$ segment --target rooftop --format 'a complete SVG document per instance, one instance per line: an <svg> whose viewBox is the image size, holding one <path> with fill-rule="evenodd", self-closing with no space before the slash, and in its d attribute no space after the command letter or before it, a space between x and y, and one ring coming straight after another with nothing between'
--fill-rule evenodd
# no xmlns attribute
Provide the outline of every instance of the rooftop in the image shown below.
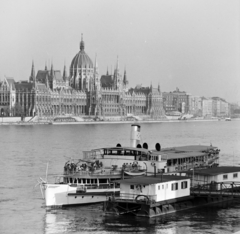
<svg viewBox="0 0 240 234"><path fill-rule="evenodd" d="M240 172L240 167L228 166L220 166L222 167L217 167L205 169L198 170L194 170L194 174L197 175L195 174L202 175L207 175L212 176L219 175L227 173ZM193 171L188 171L185 173L189 175L193 174Z"/></svg>
<svg viewBox="0 0 240 234"><path fill-rule="evenodd" d="M152 176L143 176L135 177L128 179L115 181L122 184L129 184L134 185L138 184L145 185L156 184L168 182L172 181L176 181L188 179L190 178L185 176L166 175L165 175L156 175L156 177Z"/></svg>

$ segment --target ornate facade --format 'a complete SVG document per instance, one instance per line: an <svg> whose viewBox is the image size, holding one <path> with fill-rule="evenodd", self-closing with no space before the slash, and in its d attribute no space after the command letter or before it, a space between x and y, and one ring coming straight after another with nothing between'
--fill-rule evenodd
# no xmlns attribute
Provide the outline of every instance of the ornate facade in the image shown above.
<svg viewBox="0 0 240 234"><path fill-rule="evenodd" d="M103 118L113 116L121 117L124 119L128 116L147 116L154 119L162 118L164 115L162 100L162 94L159 87L155 89L151 87L137 87L134 89L128 89L128 85L126 69L122 77L119 67L118 58L113 74L99 75L98 66L96 56L94 64L85 51L85 45L83 39L81 39L79 52L74 56L69 69L69 76L67 76L66 67L64 64L63 76L59 70L54 70L52 63L50 70L45 64L44 70L39 70L35 76L34 62L32 65L31 73L28 82L16 82L12 79L3 81L0 87L0 104L2 108L5 104L10 107L12 115L36 116L53 118L57 116L67 115L74 116L93 116Z"/></svg>

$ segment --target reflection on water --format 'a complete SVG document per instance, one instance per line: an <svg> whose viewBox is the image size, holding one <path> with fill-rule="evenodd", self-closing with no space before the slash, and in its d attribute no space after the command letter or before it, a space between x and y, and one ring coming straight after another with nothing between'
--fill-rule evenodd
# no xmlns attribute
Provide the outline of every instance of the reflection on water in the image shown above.
<svg viewBox="0 0 240 234"><path fill-rule="evenodd" d="M45 213L45 234L62 233L90 233L94 232L101 233L162 233L166 234L187 233L229 233L239 231L240 217L239 213L240 205L240 201L236 201L228 205L208 206L200 208L187 210L188 211L182 211L164 216L155 217L150 219L141 217L129 216L113 216L105 215L102 211L102 205L95 205L64 209L52 210Z"/></svg>

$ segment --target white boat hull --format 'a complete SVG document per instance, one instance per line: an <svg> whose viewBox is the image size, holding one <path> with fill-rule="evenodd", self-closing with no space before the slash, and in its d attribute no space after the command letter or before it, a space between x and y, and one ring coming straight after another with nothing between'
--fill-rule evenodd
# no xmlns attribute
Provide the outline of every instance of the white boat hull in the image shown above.
<svg viewBox="0 0 240 234"><path fill-rule="evenodd" d="M120 189L119 188L99 189L88 189L86 193L77 193L77 189L76 187L72 187L68 184L44 184L43 187L45 198L45 203L46 207L57 207L75 205L81 205L85 204L98 203L106 201L107 197L112 195L112 193L116 193L120 191Z"/></svg>

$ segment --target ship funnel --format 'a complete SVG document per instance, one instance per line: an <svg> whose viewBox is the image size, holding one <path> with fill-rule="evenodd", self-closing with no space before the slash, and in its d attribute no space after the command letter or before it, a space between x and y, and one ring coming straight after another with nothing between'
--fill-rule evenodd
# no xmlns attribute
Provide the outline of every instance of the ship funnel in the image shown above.
<svg viewBox="0 0 240 234"><path fill-rule="evenodd" d="M130 146L132 147L136 147L139 143L140 145L141 137L141 131L140 133L141 126L136 124L132 124L131 127L130 142Z"/></svg>

